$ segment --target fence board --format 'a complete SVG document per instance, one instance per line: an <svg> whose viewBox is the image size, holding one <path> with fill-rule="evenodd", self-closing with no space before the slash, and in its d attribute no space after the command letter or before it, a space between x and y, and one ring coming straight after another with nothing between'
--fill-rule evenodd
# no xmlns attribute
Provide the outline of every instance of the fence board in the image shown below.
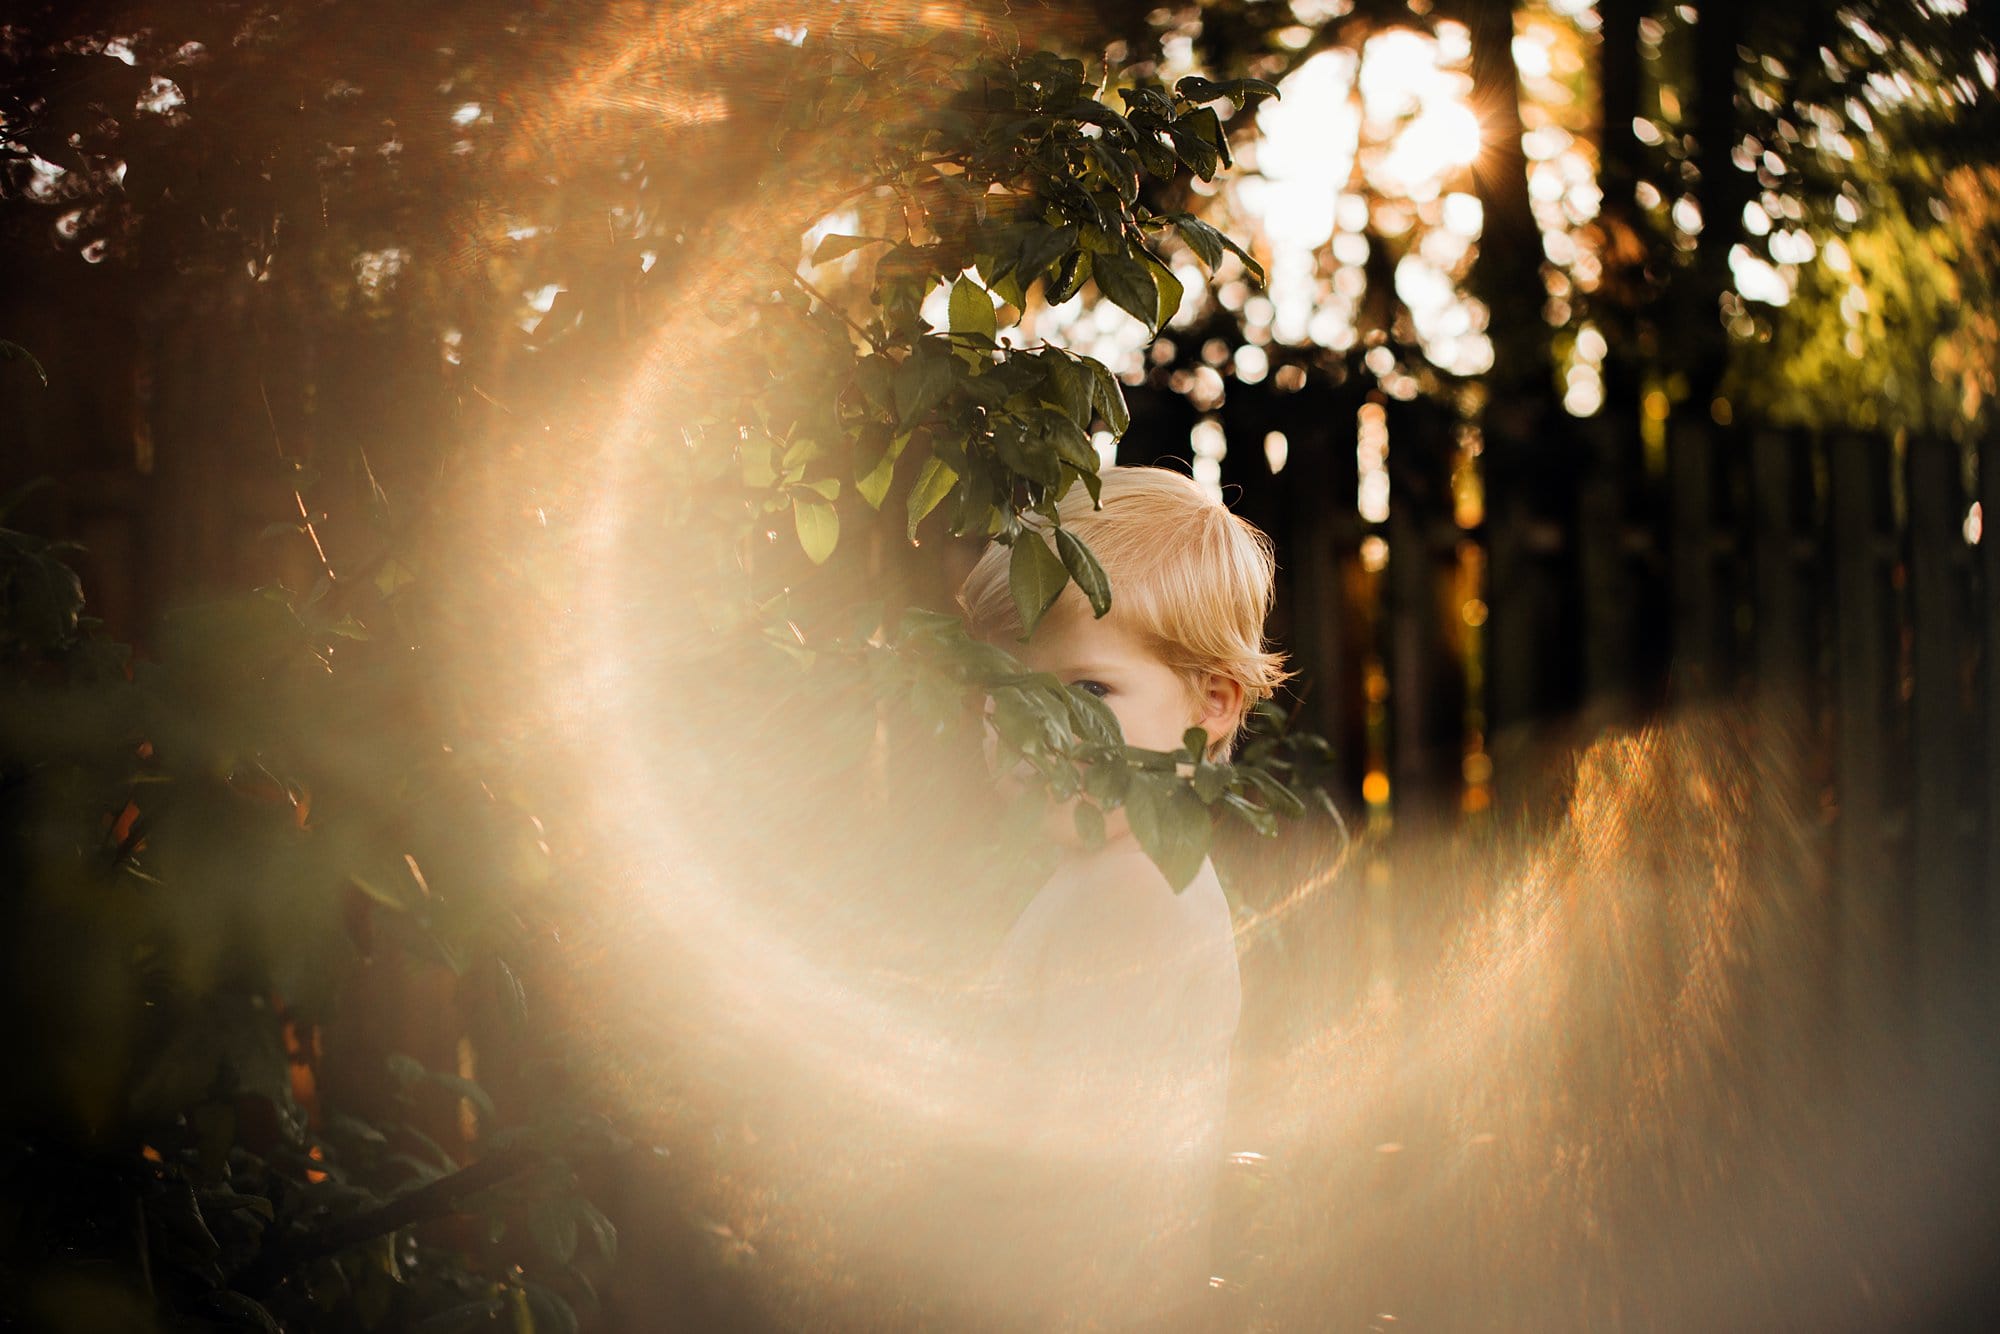
<svg viewBox="0 0 2000 1334"><path fill-rule="evenodd" d="M1980 961L1980 973L1987 978L1989 1017L2000 1000L2000 980L1993 975L2000 970L2000 534L1983 530L1980 542L1983 606L1984 757L1979 770L1984 787L1985 858L1983 892L1985 956ZM2000 511L2000 435L1989 430L1979 445L1979 491L1983 524L1999 521Z"/></svg>
<svg viewBox="0 0 2000 1334"><path fill-rule="evenodd" d="M1945 440L1917 439L1906 454L1913 661L1913 835L1916 996L1926 1051L1934 1060L1948 1060L1953 1038L1964 1031L1964 1009L1977 968L1972 942L1977 908L1970 824L1961 799L1974 778L1971 729L1963 698L1970 564L1962 530L1965 501L1959 448Z"/></svg>
<svg viewBox="0 0 2000 1334"><path fill-rule="evenodd" d="M1392 406L1389 416L1391 500L1387 534L1389 549L1386 651L1390 687L1391 775L1395 813L1399 825L1432 825L1456 810L1465 713L1462 676L1452 659L1444 621L1451 577L1446 562L1455 539L1449 476L1454 448L1452 415L1440 405L1422 401Z"/></svg>
<svg viewBox="0 0 2000 1334"><path fill-rule="evenodd" d="M1609 410L1583 424L1585 471L1579 484L1577 534L1583 614L1583 685L1587 708L1599 717L1622 716L1634 702L1639 675L1637 622L1641 607L1632 559L1626 547L1626 529L1631 520L1632 460L1638 441L1638 426L1631 414Z"/></svg>
<svg viewBox="0 0 2000 1334"><path fill-rule="evenodd" d="M1821 875L1825 852L1821 825L1798 823L1816 807L1818 794L1808 752L1822 705L1814 576L1819 552L1811 479L1811 441L1794 433L1761 429L1750 438L1750 549L1755 601L1750 650L1757 745L1768 748L1775 761L1753 794L1753 822L1747 831L1749 864L1765 901L1783 906L1823 902ZM1825 968L1833 945L1824 914L1793 917L1779 911L1758 915L1753 955L1770 963L1745 995L1750 1033L1772 1088L1793 1088L1818 1055L1806 1048L1798 1023L1803 1016L1827 1014L1834 999Z"/></svg>
<svg viewBox="0 0 2000 1334"><path fill-rule="evenodd" d="M1705 420L1677 419L1669 424L1670 543L1674 618L1674 670L1677 695L1697 695L1724 685L1729 670L1727 604L1718 576L1718 529L1716 511L1716 455L1719 444L1714 426Z"/></svg>
<svg viewBox="0 0 2000 1334"><path fill-rule="evenodd" d="M1835 649L1834 686L1837 713L1834 761L1839 805L1834 841L1834 910L1841 1025L1848 1052L1859 1062L1878 1059L1884 1044L1906 1036L1896 1002L1908 994L1907 936L1897 910L1898 875L1885 833L1893 759L1890 729L1890 700L1899 633L1892 619L1886 566L1894 551L1887 500L1890 480L1888 444L1882 439L1849 432L1833 436L1828 448Z"/></svg>

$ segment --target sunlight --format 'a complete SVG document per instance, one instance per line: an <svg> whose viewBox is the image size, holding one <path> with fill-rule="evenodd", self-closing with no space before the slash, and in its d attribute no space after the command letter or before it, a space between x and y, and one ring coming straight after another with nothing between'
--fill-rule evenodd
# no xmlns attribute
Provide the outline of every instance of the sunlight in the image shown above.
<svg viewBox="0 0 2000 1334"><path fill-rule="evenodd" d="M1366 269L1375 246L1390 247L1396 295L1409 311L1426 359L1454 375L1476 375L1492 365L1483 308L1460 288L1484 219L1479 198L1460 186L1483 147L1483 128L1470 103L1469 36L1462 25L1446 22L1432 35L1399 26L1374 34L1356 53L1336 50L1315 56L1283 82L1284 97L1259 108L1256 171L1234 181L1227 192L1235 207L1261 231L1270 253L1267 307L1245 307L1246 333L1294 345L1309 343L1340 352L1354 345L1358 332L1355 321L1368 288ZM1390 359L1376 373L1403 398L1416 386ZM1569 208L1574 213L1595 213L1586 163ZM1542 135L1540 156L1552 160L1570 146L1569 135L1554 128ZM1319 254L1329 246L1335 266L1330 278L1323 278ZM1566 199L1573 188L1566 173L1552 179Z"/></svg>

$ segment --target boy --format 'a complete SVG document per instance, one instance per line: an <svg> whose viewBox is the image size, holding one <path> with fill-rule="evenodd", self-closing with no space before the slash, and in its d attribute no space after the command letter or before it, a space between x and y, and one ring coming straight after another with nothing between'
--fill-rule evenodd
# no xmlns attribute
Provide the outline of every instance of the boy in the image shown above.
<svg viewBox="0 0 2000 1334"><path fill-rule="evenodd" d="M1009 933L996 964L999 1058L1011 1068L1008 1119L1015 1129L1013 1198L986 1219L988 1266L1003 1321L1096 1328L1198 1328L1209 1272L1208 1229L1240 993L1230 912L1210 863L1177 895L1138 845L1121 812L1112 812L1103 847L1088 851L1070 837L1064 860ZM1025 646L1008 586L1008 550L995 544L982 555L958 595L972 632L1006 647L1030 666L1100 697L1119 720L1127 745L1176 750L1189 726L1207 732L1211 758L1226 758L1249 707L1284 679L1281 655L1265 649L1262 626L1271 602L1273 563L1269 540L1178 473L1149 467L1104 470L1100 510L1079 485L1061 503L1062 524L1090 546L1111 579L1112 608L1097 620L1077 587L1068 586Z"/></svg>

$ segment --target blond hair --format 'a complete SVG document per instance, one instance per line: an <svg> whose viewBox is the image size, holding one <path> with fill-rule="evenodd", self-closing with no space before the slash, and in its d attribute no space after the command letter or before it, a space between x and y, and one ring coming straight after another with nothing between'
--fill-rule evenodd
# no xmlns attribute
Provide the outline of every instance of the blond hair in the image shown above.
<svg viewBox="0 0 2000 1334"><path fill-rule="evenodd" d="M1162 468L1112 466L1101 471L1101 510L1081 484L1073 486L1058 505L1061 525L1089 547L1109 576L1113 601L1107 619L1136 635L1194 691L1209 672L1242 684L1245 696L1244 716L1288 677L1283 654L1267 648L1262 628L1272 605L1275 562L1269 537L1202 491L1190 477ZM959 590L958 601L974 636L992 640L1019 638L1022 625L1009 588L1009 550L994 542L981 555ZM1090 614L1082 593L1073 583L1065 587L1050 615ZM1226 758L1235 742L1234 731L1212 749ZM1031 515L1028 521L1043 531L1047 521Z"/></svg>

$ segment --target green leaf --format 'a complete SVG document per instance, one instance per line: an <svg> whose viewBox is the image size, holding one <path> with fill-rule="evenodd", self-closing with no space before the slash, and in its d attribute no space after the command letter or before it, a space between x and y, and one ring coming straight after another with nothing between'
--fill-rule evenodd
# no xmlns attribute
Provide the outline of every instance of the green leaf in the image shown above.
<svg viewBox="0 0 2000 1334"><path fill-rule="evenodd" d="M1034 355L1045 371L1039 400L1061 409L1081 429L1087 431L1092 421L1092 388L1089 374L1065 353L1054 348Z"/></svg>
<svg viewBox="0 0 2000 1334"><path fill-rule="evenodd" d="M984 288L967 276L962 275L953 283L949 298L949 325L953 334L978 334L990 341L997 336L996 312L991 298Z"/></svg>
<svg viewBox="0 0 2000 1334"><path fill-rule="evenodd" d="M544 1331L548 1334L578 1334L580 1323L574 1310L566 1300L542 1284L530 1283L525 1288L526 1297L517 1312L517 1334L534 1334L538 1331ZM531 1313L525 1323L528 1328L519 1331L521 1312Z"/></svg>
<svg viewBox="0 0 2000 1334"><path fill-rule="evenodd" d="M1153 332L1158 326L1159 289L1151 265L1122 254L1107 252L1094 257L1093 274L1101 292L1116 305L1135 316Z"/></svg>
<svg viewBox="0 0 2000 1334"><path fill-rule="evenodd" d="M768 441L745 441L740 448L740 459L742 482L747 487L760 490L776 485L778 475L773 463L772 448Z"/></svg>
<svg viewBox="0 0 2000 1334"><path fill-rule="evenodd" d="M1074 805L1073 821L1077 834L1086 848L1094 850L1103 846L1106 836L1106 823L1102 809L1089 799L1078 799Z"/></svg>
<svg viewBox="0 0 2000 1334"><path fill-rule="evenodd" d="M391 1052L385 1058L385 1064L398 1086L405 1089L424 1077L427 1072L421 1062L405 1053Z"/></svg>
<svg viewBox="0 0 2000 1334"><path fill-rule="evenodd" d="M1067 416L1053 411L1044 411L1039 416L1038 424L1041 434L1052 442L1059 457L1081 476L1092 477L1100 464L1100 459L1086 432Z"/></svg>
<svg viewBox="0 0 2000 1334"><path fill-rule="evenodd" d="M1068 583L1068 574L1062 561L1056 556L1040 533L1031 529L1022 532L1015 538L1010 559L1009 576L1010 590L1023 627L1021 639L1025 641Z"/></svg>
<svg viewBox="0 0 2000 1334"><path fill-rule="evenodd" d="M1078 228L1068 225L1059 227L1045 227L1031 231L1021 245L1014 272L1023 284L1030 284L1036 279L1043 276L1046 269L1075 248L1078 238Z"/></svg>
<svg viewBox="0 0 2000 1334"><path fill-rule="evenodd" d="M1232 165L1226 136L1214 108L1204 107L1179 118L1175 125L1187 128L1196 138L1213 149L1222 166Z"/></svg>
<svg viewBox="0 0 2000 1334"><path fill-rule="evenodd" d="M1246 779L1275 813L1286 818L1297 818L1304 814L1304 803L1294 792L1272 774L1260 768L1246 765L1237 769L1238 775Z"/></svg>
<svg viewBox="0 0 2000 1334"><path fill-rule="evenodd" d="M996 279L991 285L991 291L1004 302L1018 310L1023 309L1027 303L1021 275L1010 272Z"/></svg>
<svg viewBox="0 0 2000 1334"><path fill-rule="evenodd" d="M1092 376L1094 402L1114 436L1122 436L1130 425L1130 416L1119 381L1104 364L1092 358L1084 358L1083 362Z"/></svg>
<svg viewBox="0 0 2000 1334"><path fill-rule="evenodd" d="M1219 230L1189 214L1182 213L1169 216L1183 239L1212 272L1220 266L1224 252L1223 238Z"/></svg>
<svg viewBox="0 0 2000 1334"><path fill-rule="evenodd" d="M872 244L889 243L888 238L831 234L823 238L815 250L810 263L816 266L826 263Z"/></svg>
<svg viewBox="0 0 2000 1334"><path fill-rule="evenodd" d="M934 454L922 468L908 500L908 535L914 540L918 526L929 513L950 494L958 479L958 473Z"/></svg>
<svg viewBox="0 0 2000 1334"><path fill-rule="evenodd" d="M907 426L913 426L948 394L954 380L954 362L948 354L932 340L921 341L897 369L894 376L894 397L898 417Z"/></svg>
<svg viewBox="0 0 2000 1334"><path fill-rule="evenodd" d="M1274 837L1277 832L1276 818L1270 810L1255 804L1235 793L1224 793L1221 800L1224 807L1245 821L1265 837Z"/></svg>
<svg viewBox="0 0 2000 1334"><path fill-rule="evenodd" d="M1135 132L1134 149L1148 173L1161 180L1171 180L1177 171L1178 161L1172 149L1158 137L1158 131L1150 126Z"/></svg>
<svg viewBox="0 0 2000 1334"><path fill-rule="evenodd" d="M1176 155L1203 181L1212 180L1219 165L1219 158L1214 148L1189 131L1175 125L1168 125L1167 132L1173 140Z"/></svg>
<svg viewBox="0 0 2000 1334"><path fill-rule="evenodd" d="M1196 875L1207 855L1213 828L1209 812L1186 784L1169 775L1147 772L1135 772L1124 804L1136 839L1177 893L1186 887Z"/></svg>
<svg viewBox="0 0 2000 1334"><path fill-rule="evenodd" d="M1071 468L1072 482L1080 479L1091 499L1094 508L1101 509L1102 477L1097 470L1081 471Z"/></svg>
<svg viewBox="0 0 2000 1334"><path fill-rule="evenodd" d="M1206 804L1213 804L1226 789L1230 775L1229 767L1208 762L1204 760L1197 763L1193 781L1193 787L1197 797Z"/></svg>
<svg viewBox="0 0 2000 1334"><path fill-rule="evenodd" d="M824 563L831 555L837 543L839 531L838 513L832 504L801 492L793 495L793 506L795 525L801 546L809 560L816 565Z"/></svg>
<svg viewBox="0 0 2000 1334"><path fill-rule="evenodd" d="M1239 78L1217 83L1198 76L1190 76L1177 81L1174 92L1190 102L1203 103L1227 97L1239 110L1244 104L1248 95L1254 93L1261 96L1280 97L1280 92L1277 86L1265 80L1253 78Z"/></svg>
<svg viewBox="0 0 2000 1334"><path fill-rule="evenodd" d="M1169 216L1183 238L1213 273L1218 268L1224 249L1239 256L1253 280L1261 285L1266 281L1265 269L1242 246L1211 225L1189 214L1181 213Z"/></svg>
<svg viewBox="0 0 2000 1334"><path fill-rule="evenodd" d="M1139 174L1136 165L1130 157L1104 138L1088 140L1088 152L1123 204L1130 207L1138 198Z"/></svg>
<svg viewBox="0 0 2000 1334"><path fill-rule="evenodd" d="M1115 761L1092 764L1084 774L1084 791L1095 800L1109 805L1122 803L1130 792L1134 771L1126 763Z"/></svg>
<svg viewBox="0 0 2000 1334"><path fill-rule="evenodd" d="M417 574L409 565L392 557L385 562L372 581L379 594L385 598L393 597L402 589L417 581Z"/></svg>
<svg viewBox="0 0 2000 1334"><path fill-rule="evenodd" d="M809 462L821 456L823 450L818 440L809 436L802 435L788 443L778 466L786 474L788 480L796 480L796 474Z"/></svg>
<svg viewBox="0 0 2000 1334"><path fill-rule="evenodd" d="M1092 276L1094 267L1092 251L1078 249L1071 251L1066 255L1046 287L1044 299L1051 305L1060 305L1073 297Z"/></svg>
<svg viewBox="0 0 2000 1334"><path fill-rule="evenodd" d="M1122 729L1116 716L1101 698L1072 687L1067 687L1072 730L1088 744L1109 748L1117 748L1123 745Z"/></svg>
<svg viewBox="0 0 2000 1334"><path fill-rule="evenodd" d="M549 1258L559 1264L567 1264L574 1258L578 1236L578 1230L575 1218L566 1202L553 1201L536 1211L529 1221L529 1230L539 1249Z"/></svg>
<svg viewBox="0 0 2000 1334"><path fill-rule="evenodd" d="M855 486L857 492L872 509L879 510L893 479L895 466L910 438L910 432L901 432L893 436L878 461L864 474L857 475Z"/></svg>
<svg viewBox="0 0 2000 1334"><path fill-rule="evenodd" d="M1051 488L1060 481L1061 458L1055 443L1044 433L1029 431L1025 423L1002 419L996 423L994 444L996 453L1003 464L1017 475Z"/></svg>
<svg viewBox="0 0 2000 1334"><path fill-rule="evenodd" d="M1100 563L1084 542L1066 529L1058 528L1055 533L1057 547L1063 566L1089 600L1095 617L1102 618L1111 608L1112 594L1108 579Z"/></svg>
<svg viewBox="0 0 2000 1334"><path fill-rule="evenodd" d="M1157 285L1158 300L1155 327L1163 329L1177 313L1184 296L1184 286L1165 265L1151 265Z"/></svg>

